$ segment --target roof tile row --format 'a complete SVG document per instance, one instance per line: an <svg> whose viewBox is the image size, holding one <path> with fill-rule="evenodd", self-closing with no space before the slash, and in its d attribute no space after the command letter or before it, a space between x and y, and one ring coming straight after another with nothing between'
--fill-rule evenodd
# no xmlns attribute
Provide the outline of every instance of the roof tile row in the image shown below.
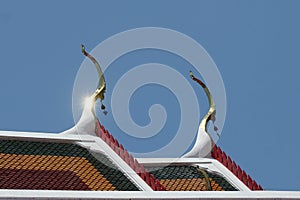
<svg viewBox="0 0 300 200"><path fill-rule="evenodd" d="M96 125L96 132L99 137L104 141L122 158L139 176L155 191L164 191L166 190L164 186L160 183L158 179L155 178L153 174L151 174L145 169L143 165L142 165L125 149L124 148L122 144L118 144L120 143L105 129L103 125L101 125L99 121L98 121Z"/></svg>
<svg viewBox="0 0 300 200"><path fill-rule="evenodd" d="M254 180L231 159L229 155L228 157L225 152L221 150L221 148L216 145L215 145L212 152L211 156L220 162L226 167L237 177L250 189L253 190L263 190L261 186L257 184L255 180Z"/></svg>

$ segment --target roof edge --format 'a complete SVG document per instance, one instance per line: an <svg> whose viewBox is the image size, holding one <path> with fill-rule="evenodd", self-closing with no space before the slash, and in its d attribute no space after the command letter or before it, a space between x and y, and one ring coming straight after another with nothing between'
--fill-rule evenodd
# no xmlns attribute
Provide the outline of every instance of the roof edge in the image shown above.
<svg viewBox="0 0 300 200"><path fill-rule="evenodd" d="M225 152L221 150L221 148L216 145L214 145L211 155L212 157L213 158L220 162L223 165L230 171L240 180L251 190L263 190L262 186L258 184L257 183L257 182L250 177L250 175L240 168L240 166L235 163L230 157L231 156L227 156Z"/></svg>
<svg viewBox="0 0 300 200"><path fill-rule="evenodd" d="M170 192L166 191L149 192L143 191L120 191L116 192L112 191L62 191L40 190L0 190L0 199L7 199L11 198L18 199L27 199L31 198L46 199L106 199L200 199L243 199L248 200L257 199L274 199L274 198L283 200L298 199L300 198L300 192L292 191L257 191L243 192L239 191L229 192L231 191L226 192L206 191L207 192L197 191L174 191Z"/></svg>

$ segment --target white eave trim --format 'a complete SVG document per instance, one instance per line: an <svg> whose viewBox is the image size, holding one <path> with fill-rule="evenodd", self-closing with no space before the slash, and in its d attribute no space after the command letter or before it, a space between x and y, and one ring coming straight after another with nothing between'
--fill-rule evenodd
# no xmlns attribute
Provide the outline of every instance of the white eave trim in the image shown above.
<svg viewBox="0 0 300 200"><path fill-rule="evenodd" d="M247 200L258 199L300 199L300 192L276 191L259 191L245 192L237 191L233 192L229 191L225 192L217 191L207 191L203 192L199 191L175 191L171 192L161 191L154 192L138 191L74 191L34 190L0 190L0 199L84 199L88 200L97 199L159 199L243 199Z"/></svg>
<svg viewBox="0 0 300 200"><path fill-rule="evenodd" d="M66 135L57 133L53 133L33 132L28 132L8 131L0 131L0 139L13 140L33 141L54 142L54 141L59 142L74 142L79 141L90 142L94 142L94 139L87 137L80 136L76 134L70 135Z"/></svg>
<svg viewBox="0 0 300 200"><path fill-rule="evenodd" d="M100 151L104 151L113 162L116 165L127 175L130 180L134 182L137 186L138 187L144 191L153 191L151 187L130 167L119 155L115 153L113 149L100 138L98 137L94 137L94 140L97 144L91 150L95 152ZM101 147L102 149L98 148Z"/></svg>

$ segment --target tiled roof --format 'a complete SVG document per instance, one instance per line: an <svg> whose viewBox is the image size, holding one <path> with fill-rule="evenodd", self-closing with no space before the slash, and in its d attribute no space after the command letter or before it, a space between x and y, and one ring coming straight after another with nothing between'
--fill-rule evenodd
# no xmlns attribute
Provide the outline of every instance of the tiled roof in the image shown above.
<svg viewBox="0 0 300 200"><path fill-rule="evenodd" d="M119 144L119 142L105 129L103 125L101 125L99 121L97 121L96 128L96 134L106 142L123 160L141 177L154 191L164 191L165 187L160 183L158 179L156 179L154 175L150 173L145 169L143 165L142 165L125 149L124 149L123 145Z"/></svg>
<svg viewBox="0 0 300 200"><path fill-rule="evenodd" d="M182 165L184 166L168 166L160 168L161 167L156 167L148 168L151 172L153 174L159 179L161 184L165 186L166 190L173 191L203 191L207 190L218 191L236 191L237 189L229 183L226 179L219 175L215 173L202 169L199 171L195 166ZM207 181L203 171L207 174L209 180ZM209 187L205 184L210 184L210 189Z"/></svg>
<svg viewBox="0 0 300 200"><path fill-rule="evenodd" d="M220 162L226 167L237 177L251 190L263 190L261 186L257 184L255 180L254 180L243 170L229 157L231 156L227 156L225 152L221 150L221 148L216 145L215 145L212 151L212 157Z"/></svg>
<svg viewBox="0 0 300 200"><path fill-rule="evenodd" d="M69 143L60 143L40 142L9 140L0 140L0 189L29 189L62 190L105 190L136 191L140 189L127 177L126 172L122 172L105 154L99 153L90 154L88 150L75 144ZM201 191L205 190L222 191L234 191L238 189L220 174L204 169L198 169L192 164L171 165L160 168L156 167L149 167L145 169L107 130L97 120L96 127L96 134L109 145L112 150L121 158L155 191L163 190L172 191ZM212 152L212 157L219 161L243 182L247 186L252 190L263 190L260 186L225 154L219 147L215 146Z"/></svg>
<svg viewBox="0 0 300 200"><path fill-rule="evenodd" d="M109 160L106 155L97 152L94 156L90 154L88 150L75 144L63 143L55 143L24 141L4 140L0 140L0 189L20 189L61 190L108 190L135 191L139 190L118 168L118 167Z"/></svg>
<svg viewBox="0 0 300 200"><path fill-rule="evenodd" d="M146 183L154 190L170 190L169 185L173 183L161 179L157 173L151 171L151 173L140 164L138 162L131 154L129 154L127 150L110 134L98 120L96 131L97 135L101 138L121 157L133 170L137 172ZM226 167L244 183L251 190L262 190L262 187L258 184L238 166L232 161L230 157L226 155L226 153L221 150L218 146L214 145L212 152L212 157L219 161ZM215 187L216 190L237 190L228 183L224 188ZM217 177L216 173L214 175L208 172L210 178ZM188 180L191 178L187 178L185 185L190 181L196 181L194 180ZM197 190L203 190L206 188L197 188ZM220 175L216 180L222 178ZM179 181L185 181L183 179ZM217 187L218 181L217 184L215 184Z"/></svg>

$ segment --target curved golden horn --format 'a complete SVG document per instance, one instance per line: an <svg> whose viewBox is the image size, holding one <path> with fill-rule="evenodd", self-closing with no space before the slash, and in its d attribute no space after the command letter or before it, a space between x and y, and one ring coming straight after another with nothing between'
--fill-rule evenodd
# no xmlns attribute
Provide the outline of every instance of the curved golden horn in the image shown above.
<svg viewBox="0 0 300 200"><path fill-rule="evenodd" d="M92 96L94 102L99 98L101 101L101 109L104 110L104 114L107 114L107 110L106 112L105 107L102 102L104 99L104 94L106 91L106 84L105 80L104 75L99 64L95 58L85 51L85 47L82 43L81 47L83 48L81 48L83 55L84 55L90 59L94 64L96 68L100 79L99 80L98 86L96 90Z"/></svg>
<svg viewBox="0 0 300 200"><path fill-rule="evenodd" d="M216 111L215 104L213 100L213 98L209 90L205 84L200 80L195 77L194 76L191 70L190 73L190 77L196 82L201 85L205 92L208 98L209 104L209 109L207 113L203 118L200 123L199 127L207 132L207 124L210 119L212 121L214 126L214 130L217 132L218 129L215 125L214 123L216 119L215 114L216 116ZM219 134L217 133L218 135L219 137Z"/></svg>

